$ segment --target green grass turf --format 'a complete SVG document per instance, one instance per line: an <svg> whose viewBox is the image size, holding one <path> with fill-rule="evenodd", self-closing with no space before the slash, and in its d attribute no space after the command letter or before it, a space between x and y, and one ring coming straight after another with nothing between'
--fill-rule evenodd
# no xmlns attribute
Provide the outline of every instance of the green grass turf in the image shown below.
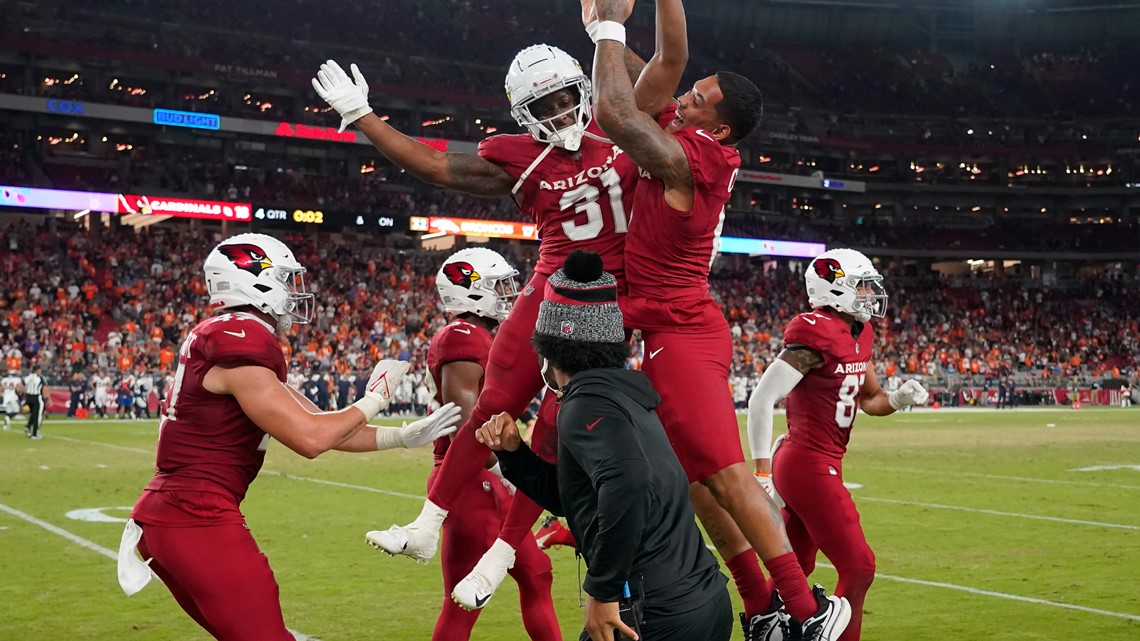
<svg viewBox="0 0 1140 641"><path fill-rule="evenodd" d="M864 640L1025 640L1082 638L1119 641L1140 639L1140 601L1135 584L1140 571L1140 468L1079 472L1072 469L1100 465L1140 465L1140 410L1090 408L1079 411L927 411L858 421L845 466L846 481L863 485L854 490L865 530L878 558L878 576L867 599ZM377 553L363 544L363 531L409 520L418 513L421 501L389 492L421 496L431 459L429 450L360 454L331 453L310 462L274 443L243 507L251 528L275 569L288 626L324 640L428 639L443 595L438 560L427 566ZM5 511L0 511L0 639L6 641L112 639L116 641L206 639L159 582L128 599L118 588L112 559ZM44 441L31 442L17 429L0 434L0 503L111 550L117 550L121 524L68 519L71 509L131 506L152 472L155 422L47 421ZM473 639L501 641L526 640L510 581L484 612ZM576 639L580 624L573 552L553 549L557 610L567 639ZM822 566L811 578L833 588L835 573ZM1067 609L1061 603L1103 612Z"/></svg>

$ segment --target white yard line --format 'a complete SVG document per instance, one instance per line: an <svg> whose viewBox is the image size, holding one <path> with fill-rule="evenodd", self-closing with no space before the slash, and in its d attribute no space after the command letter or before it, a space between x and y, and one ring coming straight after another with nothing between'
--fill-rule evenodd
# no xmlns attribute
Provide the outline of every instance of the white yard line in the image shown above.
<svg viewBox="0 0 1140 641"><path fill-rule="evenodd" d="M304 481L337 487L364 491L404 498L420 500L426 500L425 496L417 495L358 485L344 483L309 477L301 476L263 469L262 473L287 479Z"/></svg>
<svg viewBox="0 0 1140 641"><path fill-rule="evenodd" d="M23 520L64 538L80 546L95 552L117 562L118 557L117 553L80 536L51 524L38 518L6 505L0 503L0 512L4 512ZM290 630L297 641L321 641L317 638L294 630Z"/></svg>
<svg viewBox="0 0 1140 641"><path fill-rule="evenodd" d="M898 576L876 572L876 578L898 582L959 591L977 595L1035 604L1140 622L1140 615L1112 611L959 585ZM971 511L994 515L1135 530L1140 527L1134 526L1010 513L957 506L950 506L871 498L859 496L856 500L901 504L944 509ZM423 501L426 497L366 486L343 483L281 473L263 469L265 473L288 479L305 481L344 488L383 494ZM6 511L63 536L112 558L118 558L113 552L68 532L0 504L0 510ZM136 448L131 448L98 442L50 435L48 437L88 444L102 445L118 449L148 454L153 452ZM1104 486L1104 484L1058 481L980 474L975 476L1048 483L1053 482ZM313 638L294 632L299 641L318 641ZM818 563L822 567L834 568L826 563ZM1140 489L1133 486L1119 486L1128 489Z"/></svg>
<svg viewBox="0 0 1140 641"><path fill-rule="evenodd" d="M1044 479L1040 478L955 471L952 475L948 476L943 472L923 469L879 466L860 466L860 469L864 469L890 472L938 476L945 478L963 477L984 478L988 479L1047 484L1058 484L1131 490L1140 490L1140 485L1131 485L1055 479Z"/></svg>
<svg viewBox="0 0 1140 641"><path fill-rule="evenodd" d="M947 583L930 581L886 574L876 571L875 578L910 584L947 589L965 592L972 594L1049 606L1105 616L1140 622L1140 615L1117 612L1066 603L987 590ZM834 569L834 567L825 563L817 563L818 566Z"/></svg>
<svg viewBox="0 0 1140 641"><path fill-rule="evenodd" d="M926 508L961 511L1007 517L1054 522L1077 525L1084 525L1109 528L1131 530L1140 530L1140 526L1054 517L1028 514L1005 512L1001 511L960 506L889 499L867 497L857 494L854 499L858 502L865 501Z"/></svg>
<svg viewBox="0 0 1140 641"><path fill-rule="evenodd" d="M134 452L154 456L155 450L150 450L139 448L130 447L97 441L86 440L51 434L46 434L46 438L87 445L93 444L122 451Z"/></svg>

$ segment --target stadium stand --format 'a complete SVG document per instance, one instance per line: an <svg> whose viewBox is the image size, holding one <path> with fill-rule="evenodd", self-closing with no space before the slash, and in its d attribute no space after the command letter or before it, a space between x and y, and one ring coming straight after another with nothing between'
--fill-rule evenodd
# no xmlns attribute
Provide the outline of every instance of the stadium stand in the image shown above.
<svg viewBox="0 0 1140 641"><path fill-rule="evenodd" d="M689 78L727 67L748 74L764 90L768 101L763 131L742 145L744 165L753 172L738 182L725 220L725 236L851 245L878 257L892 285L892 308L882 344L885 366L940 380L978 382L1007 370L1025 381L1080 382L1135 375L1137 309L1121 291L1136 284L1140 201L1140 121L1135 116L1140 83L1126 81L1136 52L1128 42L1078 47L1048 42L947 53L901 38L874 43L759 40L745 28L719 24L696 8L689 25L692 50ZM53 0L35 3L1 0L0 96L198 112L258 122L335 126L335 119L309 87L310 74L328 57L359 62L371 82L373 104L401 131L455 145L518 129L506 112L502 91L503 66L521 45L550 40L588 62L589 42L561 28L578 20L573 2L536 13L525 0L495 2L495 19L488 19L486 2L387 2L383 30L361 19L374 5L358 0L332 5L306 0L271 6L210 0L188 3L117 0L79 7ZM480 199L428 188L380 158L369 146L236 133L220 136L136 122L120 123L37 107L0 120L0 184L117 193L140 193L391 216L441 216L504 221L525 221L510 201ZM40 360L55 377L77 366L117 368L124 349L132 367L156 368L201 310L201 285L191 267L219 232L215 227L169 222L139 230L71 221L66 215L50 228L27 218L0 222L4 280L2 349L25 363ZM427 275L440 257L404 234L368 238L326 226L308 231L283 226L302 247L326 306L316 325L282 343L299 370L353 372L380 353L421 359L424 339L440 321ZM803 304L796 261L734 256L717 261L714 283L738 338L735 375L752 379L778 346L781 324ZM643 15L630 25L630 43L638 52L652 51L652 22ZM533 245L499 242L494 246L512 258L533 255ZM349 269L369 276L361 287L340 282L331 275ZM820 187L828 177L858 189Z"/></svg>

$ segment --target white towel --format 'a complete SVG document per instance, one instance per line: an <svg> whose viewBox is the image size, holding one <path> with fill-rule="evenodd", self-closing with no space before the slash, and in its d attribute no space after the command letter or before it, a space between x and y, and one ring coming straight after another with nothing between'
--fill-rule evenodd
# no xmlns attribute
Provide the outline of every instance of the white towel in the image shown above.
<svg viewBox="0 0 1140 641"><path fill-rule="evenodd" d="M127 596L131 596L145 587L150 581L153 575L149 567L150 559L143 561L137 551L137 547L143 532L140 526L132 519L128 519L125 525L123 535L120 543L117 566L119 584Z"/></svg>

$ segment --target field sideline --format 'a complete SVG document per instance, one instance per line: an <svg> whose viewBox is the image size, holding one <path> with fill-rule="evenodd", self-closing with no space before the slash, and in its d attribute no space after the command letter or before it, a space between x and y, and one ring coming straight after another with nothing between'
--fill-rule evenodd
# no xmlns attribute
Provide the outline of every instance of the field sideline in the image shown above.
<svg viewBox="0 0 1140 641"><path fill-rule="evenodd" d="M867 600L864 640L1027 640L1087 638L1110 641L1140 639L1140 604L1135 587L1140 546L1140 409L1083 408L1014 410L922 411L879 419L860 417L844 469L878 560L878 574ZM0 641L208 639L157 582L129 600L116 586L114 557L126 512L151 474L156 430L154 421L46 421L43 442L26 440L19 426L0 437ZM274 444L244 506L249 523L277 573L287 624L302 635L327 641L369 639L428 639L442 595L438 560L427 566L379 555L363 544L363 531L411 519L418 511L431 458L428 450L353 455L334 452L310 462ZM566 549L550 551L555 567L555 598L566 639L576 639L580 627L574 554ZM511 585L506 585L487 608L472 638L485 641L525 640ZM831 589L835 575L824 565L811 577Z"/></svg>

